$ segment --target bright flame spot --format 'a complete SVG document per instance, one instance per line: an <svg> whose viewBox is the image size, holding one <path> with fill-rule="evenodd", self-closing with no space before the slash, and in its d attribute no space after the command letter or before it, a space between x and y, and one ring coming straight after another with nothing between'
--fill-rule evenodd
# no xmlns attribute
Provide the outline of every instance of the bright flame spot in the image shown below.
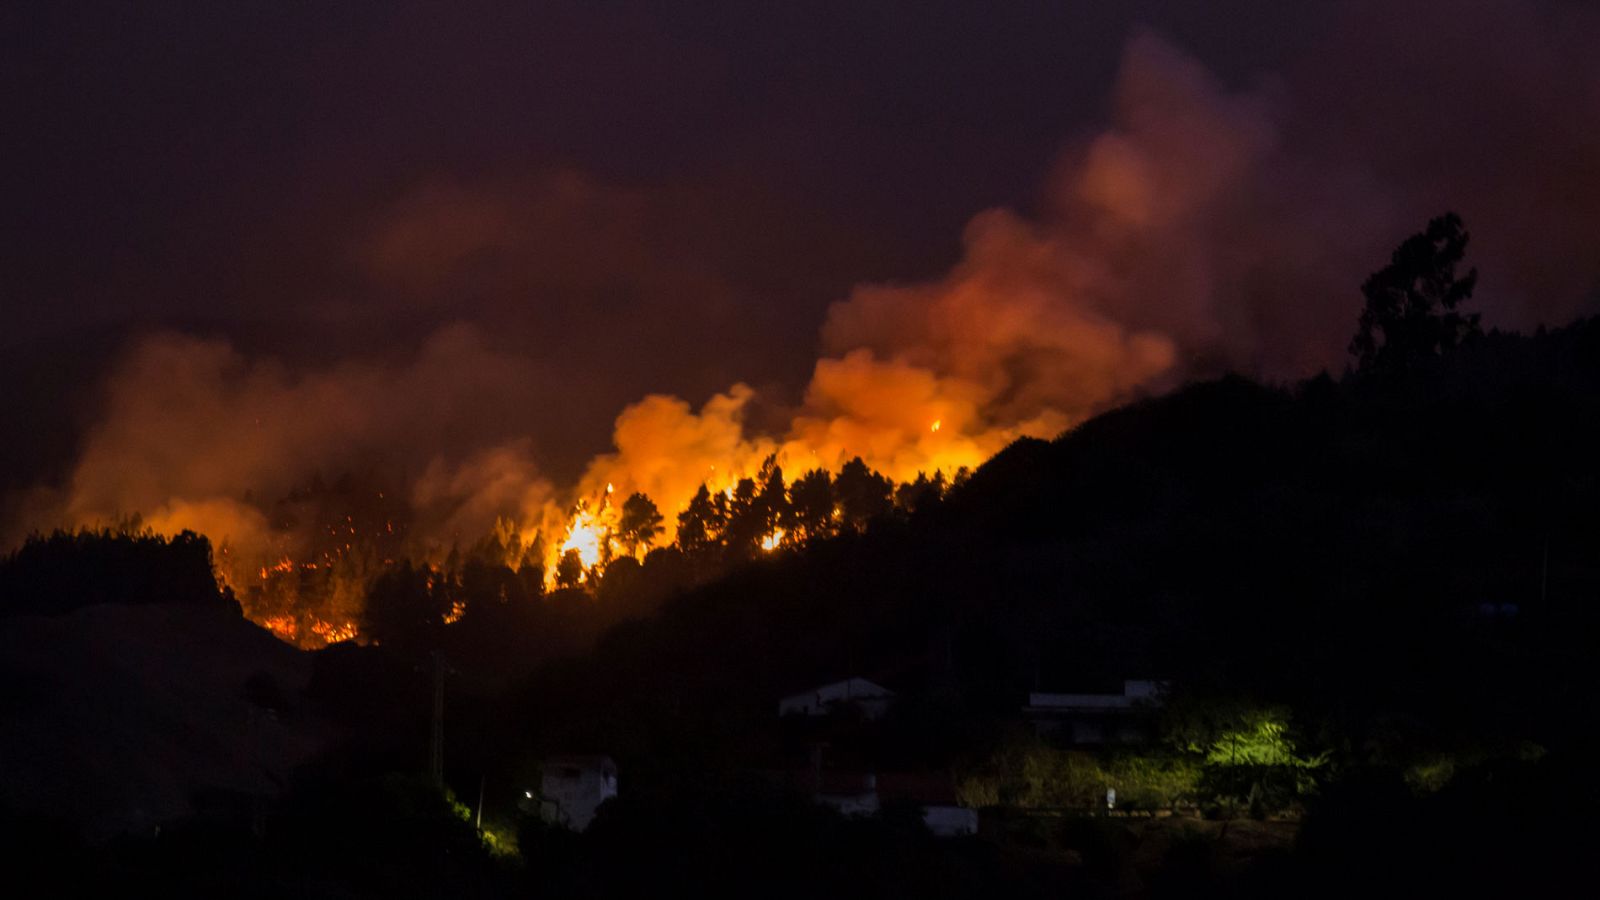
<svg viewBox="0 0 1600 900"><path fill-rule="evenodd" d="M942 419L937 419L932 423L931 430L932 433L936 433L940 430L942 423Z"/></svg>
<svg viewBox="0 0 1600 900"><path fill-rule="evenodd" d="M452 624L460 620L463 616L466 609L466 602L463 600L454 600L450 610L444 615L443 620L444 624Z"/></svg>
<svg viewBox="0 0 1600 900"><path fill-rule="evenodd" d="M285 615L278 615L265 618L261 624L270 630L282 640L293 643L298 634L298 623L293 616Z"/></svg>
<svg viewBox="0 0 1600 900"><path fill-rule="evenodd" d="M292 560L288 557L284 557L272 566L260 568L260 577L263 581L269 579L273 573L286 573L294 571L295 566Z"/></svg>
<svg viewBox="0 0 1600 900"><path fill-rule="evenodd" d="M359 634L356 624L350 620L338 625L319 619L312 624L310 631L322 638L328 644L333 644L354 639Z"/></svg>
<svg viewBox="0 0 1600 900"><path fill-rule="evenodd" d="M762 538L761 547L763 551L771 552L779 547L785 535L785 530L781 528Z"/></svg>
<svg viewBox="0 0 1600 900"><path fill-rule="evenodd" d="M591 568L599 563L601 557L602 529L595 516L586 509L580 508L575 514L567 529L567 535L559 549L561 554L575 549L585 568Z"/></svg>
<svg viewBox="0 0 1600 900"><path fill-rule="evenodd" d="M609 494L613 493L614 489L613 484L608 482L606 486L606 493Z"/></svg>

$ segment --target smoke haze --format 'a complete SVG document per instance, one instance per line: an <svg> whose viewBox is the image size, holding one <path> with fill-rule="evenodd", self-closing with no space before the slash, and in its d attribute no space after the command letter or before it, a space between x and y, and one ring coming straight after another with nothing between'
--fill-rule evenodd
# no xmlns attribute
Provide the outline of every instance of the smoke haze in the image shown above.
<svg viewBox="0 0 1600 900"><path fill-rule="evenodd" d="M129 341L105 380L100 404L60 477L12 496L10 539L28 528L110 521L136 512L157 529L195 528L228 545L245 572L286 552L271 503L313 479L357 470L396 486L409 510L412 540L427 553L476 540L503 517L556 542L573 502L642 490L672 519L703 482L721 491L774 455L790 477L858 457L897 480L975 465L1020 435L1051 436L1110 406L1226 369L1282 380L1342 366L1363 276L1431 215L1454 207L1472 228L1486 324L1520 328L1592 310L1600 266L1600 61L1586 50L1600 35L1594 12L1560 3L1488 3L1389 10L1388 4L1340 7L1300 52L1273 71L1219 74L1170 39L1140 28L1126 39L1099 124L1066 135L1032 200L970 213L951 264L932 277L907 276L913 241L874 227L833 228L817 206L737 169L713 176L614 179L570 165L497 166L417 178L386 202L320 218L347 226L339 236L308 224L305 242L333 263L299 257L301 294L275 300L288 321L338 352L305 354L293 338L259 345L162 329ZM610 450L588 437L609 420ZM837 272L880 273L844 287ZM861 255L877 241L900 259Z"/></svg>

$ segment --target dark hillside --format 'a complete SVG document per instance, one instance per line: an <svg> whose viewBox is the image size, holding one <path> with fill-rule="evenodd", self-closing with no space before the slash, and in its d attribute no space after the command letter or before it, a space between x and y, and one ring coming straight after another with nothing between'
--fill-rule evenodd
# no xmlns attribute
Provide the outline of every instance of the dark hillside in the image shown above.
<svg viewBox="0 0 1600 900"><path fill-rule="evenodd" d="M148 835L165 822L196 816L248 821L253 804L284 791L294 768L322 749L331 734L308 716L299 698L310 675L310 655L288 646L235 612L170 605L100 604L61 617L15 616L0 619L0 669L10 687L0 716L0 756L5 762L0 783L0 802L7 811L65 820L95 840L122 834Z"/></svg>
<svg viewBox="0 0 1600 900"><path fill-rule="evenodd" d="M672 602L657 617L615 629L588 660L543 671L527 683L524 721L539 723L539 742L584 744L643 754L669 735L734 752L712 734L755 734L780 694L822 680L859 673L950 705L945 720L971 723L1014 710L1028 689L1108 688L1126 677L1165 677L1192 693L1223 693L1288 704L1358 747L1394 725L1438 743L1525 739L1556 745L1576 735L1573 702L1592 714L1583 647L1594 633L1594 599L1600 588L1600 481L1600 321L1527 337L1492 333L1400 378L1321 377L1287 390L1227 377L1106 414L1051 442L1022 440L994 458L939 506L735 572Z"/></svg>

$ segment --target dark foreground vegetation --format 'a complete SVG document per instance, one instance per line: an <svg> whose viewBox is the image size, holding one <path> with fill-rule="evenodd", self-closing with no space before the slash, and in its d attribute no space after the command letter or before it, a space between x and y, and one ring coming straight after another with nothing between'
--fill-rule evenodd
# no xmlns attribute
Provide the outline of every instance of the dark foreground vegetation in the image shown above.
<svg viewBox="0 0 1600 900"><path fill-rule="evenodd" d="M91 842L46 809L10 809L4 839L17 860L42 867L62 889L161 895L611 897L680 892L720 896L1285 896L1546 894L1584 868L1597 783L1595 642L1600 605L1600 320L1531 335L1483 334L1454 308L1472 289L1453 269L1465 236L1442 219L1370 281L1353 372L1281 388L1225 377L1108 413L1053 441L1021 440L950 490L797 549L629 595L625 613L580 590L516 598L511 568L482 567L465 618L451 626L395 615L381 644L322 649L303 690L256 680L247 701L284 723L315 722L332 736L266 800L244 795L148 832ZM0 570L6 625L112 599L157 584L190 585L201 570L190 536L172 543L108 534L47 539L19 550ZM978 836L938 841L908 808L846 820L769 775L816 764L820 745L827 765L950 773L964 802L986 808ZM1173 686L1146 742L1089 750L1037 737L1018 716L1029 690L1112 690L1126 678L1160 678ZM621 793L581 836L549 828L518 810L545 755L609 753L622 771ZM783 722L775 714L779 696L855 674L893 687L901 697L882 721ZM434 650L447 661L443 794L425 780ZM53 701L44 688L6 700L7 729ZM215 586L172 590L227 607ZM409 590L404 572L376 587L373 597ZM1125 799L1111 817L1100 802L1108 785Z"/></svg>

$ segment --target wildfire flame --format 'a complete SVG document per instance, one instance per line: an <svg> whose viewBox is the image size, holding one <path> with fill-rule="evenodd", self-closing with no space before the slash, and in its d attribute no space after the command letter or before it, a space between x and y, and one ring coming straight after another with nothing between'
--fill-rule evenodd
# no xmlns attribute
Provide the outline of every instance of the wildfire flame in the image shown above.
<svg viewBox="0 0 1600 900"><path fill-rule="evenodd" d="M277 615L264 618L259 624L268 629L280 639L290 643L294 643L299 633L298 621L292 616L286 615Z"/></svg>
<svg viewBox="0 0 1600 900"><path fill-rule="evenodd" d="M318 619L311 626L311 632L319 637L327 644L333 644L351 640L357 637L359 632L356 623L347 620L339 625Z"/></svg>
<svg viewBox="0 0 1600 900"><path fill-rule="evenodd" d="M600 564L602 557L602 549L607 540L606 534L609 529L605 528L596 515L581 504L567 526L566 536L559 546L558 557L570 551L576 551L586 570Z"/></svg>

